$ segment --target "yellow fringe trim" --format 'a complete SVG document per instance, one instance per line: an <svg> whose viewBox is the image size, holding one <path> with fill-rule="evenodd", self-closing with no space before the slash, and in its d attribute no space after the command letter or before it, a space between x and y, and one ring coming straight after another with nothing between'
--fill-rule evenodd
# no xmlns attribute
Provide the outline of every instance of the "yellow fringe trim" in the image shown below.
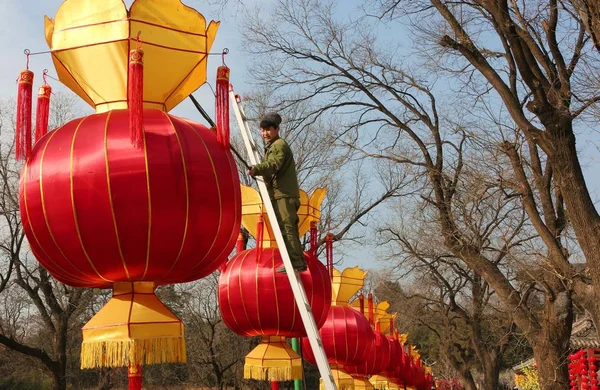
<svg viewBox="0 0 600 390"><path fill-rule="evenodd" d="M303 374L301 366L285 367L265 367L246 364L244 366L244 379L252 379L264 381L286 381L298 379L302 379Z"/></svg>
<svg viewBox="0 0 600 390"><path fill-rule="evenodd" d="M83 342L81 350L81 369L105 367L119 367L139 364L143 365L167 363L186 363L186 352L185 341L183 337L173 337L169 338L133 339L114 341L97 341Z"/></svg>

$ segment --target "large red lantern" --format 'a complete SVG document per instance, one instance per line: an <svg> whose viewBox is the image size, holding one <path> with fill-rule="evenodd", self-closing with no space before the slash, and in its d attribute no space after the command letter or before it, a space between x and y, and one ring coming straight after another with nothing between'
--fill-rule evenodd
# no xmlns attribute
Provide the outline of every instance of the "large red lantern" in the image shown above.
<svg viewBox="0 0 600 390"><path fill-rule="evenodd" d="M306 336L306 332L287 276L274 271L283 264L280 252L273 237L267 216L262 214L264 208L257 191L249 187L242 187L243 200L242 212L243 224L257 239L258 247L236 253L226 265L219 278L219 307L224 323L235 333L245 336L261 336L263 342L245 357L244 376L249 379L277 381L289 380L302 378L301 358L285 343L285 338ZM324 324L331 302L331 283L327 269L311 252L304 252L309 271L299 273L317 328ZM301 223L299 227L300 234L304 234L310 226L310 221L318 219L318 211L324 195L324 189L318 189L309 198L302 190L300 214Z"/></svg>
<svg viewBox="0 0 600 390"><path fill-rule="evenodd" d="M240 223L241 199L236 166L226 142L218 142L214 130L167 113L206 81L206 57L216 33L218 22L207 23L201 14L177 0L162 1L157 14L155 0L134 0L129 10L121 0L90 1L86 0L68 0L62 4L54 19L46 18L45 34L59 79L96 110L95 114L72 121L42 137L33 148L24 165L20 185L20 209L25 233L37 259L57 280L73 286L113 288L113 298L83 327L82 368L128 366L131 380L141 386L140 364L186 361L182 322L153 295L156 285L196 280L214 271L225 261L235 242Z"/></svg>
<svg viewBox="0 0 600 390"><path fill-rule="evenodd" d="M203 126L151 108L144 111L144 149L138 149L131 146L127 110L116 110L74 120L48 134L36 145L24 167L21 182L21 210L24 227L32 249L40 263L60 281L73 286L106 288L117 282L151 281L158 285L195 280L210 274L226 259L235 242L240 221L240 199L239 184L234 162L229 152L220 147L214 134Z"/></svg>

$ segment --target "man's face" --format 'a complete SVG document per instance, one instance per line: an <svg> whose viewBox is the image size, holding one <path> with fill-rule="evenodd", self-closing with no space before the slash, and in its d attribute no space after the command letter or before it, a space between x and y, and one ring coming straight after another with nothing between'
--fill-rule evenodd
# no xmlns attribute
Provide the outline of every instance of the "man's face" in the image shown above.
<svg viewBox="0 0 600 390"><path fill-rule="evenodd" d="M269 142L273 139L277 137L279 133L279 128L273 127L269 127L267 128L261 128L261 135L263 139L265 142Z"/></svg>

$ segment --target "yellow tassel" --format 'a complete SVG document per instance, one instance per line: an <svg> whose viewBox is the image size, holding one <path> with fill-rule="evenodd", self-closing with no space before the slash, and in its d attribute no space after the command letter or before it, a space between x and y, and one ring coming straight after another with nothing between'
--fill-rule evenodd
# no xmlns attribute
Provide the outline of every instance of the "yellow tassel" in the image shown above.
<svg viewBox="0 0 600 390"><path fill-rule="evenodd" d="M298 379L302 379L302 367L295 366L293 367L266 367L250 365L246 363L244 367L244 379L251 379L265 381L286 381Z"/></svg>
<svg viewBox="0 0 600 390"><path fill-rule="evenodd" d="M118 367L141 364L142 365L168 363L186 363L186 352L185 341L183 337L177 337L175 338L162 338L108 341L91 341L82 343L81 356L81 368Z"/></svg>
<svg viewBox="0 0 600 390"><path fill-rule="evenodd" d="M265 380L274 381L285 381L298 379L302 379L302 358L285 342L285 338L280 336L263 336L260 344L247 355L245 359L244 374L245 379Z"/></svg>

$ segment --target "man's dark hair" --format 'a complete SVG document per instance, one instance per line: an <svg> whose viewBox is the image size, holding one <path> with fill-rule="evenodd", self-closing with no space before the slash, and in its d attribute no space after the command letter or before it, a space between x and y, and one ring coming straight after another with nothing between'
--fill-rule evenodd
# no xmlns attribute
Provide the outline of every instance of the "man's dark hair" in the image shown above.
<svg viewBox="0 0 600 390"><path fill-rule="evenodd" d="M281 116L277 113L266 113L262 118L260 124L260 128L266 129L271 127L276 128L278 128L282 120Z"/></svg>

